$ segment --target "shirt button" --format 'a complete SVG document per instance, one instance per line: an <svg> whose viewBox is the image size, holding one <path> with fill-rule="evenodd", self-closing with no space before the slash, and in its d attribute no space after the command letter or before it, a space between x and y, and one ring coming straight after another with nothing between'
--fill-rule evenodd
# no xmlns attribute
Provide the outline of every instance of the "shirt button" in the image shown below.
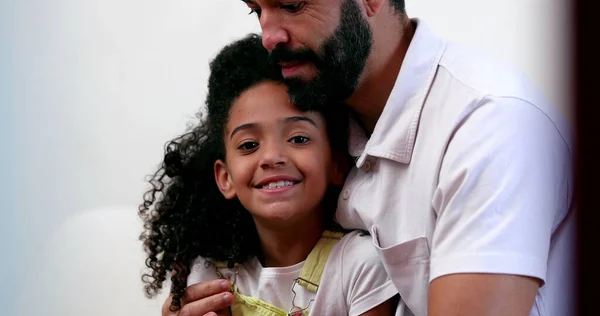
<svg viewBox="0 0 600 316"><path fill-rule="evenodd" d="M347 200L348 199L350 195L350 191L349 189L345 189L342 194L342 198L345 200Z"/></svg>
<svg viewBox="0 0 600 316"><path fill-rule="evenodd" d="M369 161L371 160L366 160L364 164L363 165L363 170L366 172L370 171L370 170L372 166L371 162Z"/></svg>

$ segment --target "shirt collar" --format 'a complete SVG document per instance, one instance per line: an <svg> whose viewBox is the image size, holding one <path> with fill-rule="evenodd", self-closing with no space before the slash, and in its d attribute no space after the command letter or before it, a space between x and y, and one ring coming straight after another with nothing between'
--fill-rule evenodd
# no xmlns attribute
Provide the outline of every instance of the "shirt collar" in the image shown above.
<svg viewBox="0 0 600 316"><path fill-rule="evenodd" d="M407 51L395 83L381 115L369 140L360 126L351 119L350 130L349 151L352 156L358 157L356 163L358 168L363 164L367 156L373 156L390 159L402 163L409 163L411 159L421 113L426 95L432 83L440 60L444 52L445 42L431 31L422 20L415 18L411 19L415 26L415 33Z"/></svg>

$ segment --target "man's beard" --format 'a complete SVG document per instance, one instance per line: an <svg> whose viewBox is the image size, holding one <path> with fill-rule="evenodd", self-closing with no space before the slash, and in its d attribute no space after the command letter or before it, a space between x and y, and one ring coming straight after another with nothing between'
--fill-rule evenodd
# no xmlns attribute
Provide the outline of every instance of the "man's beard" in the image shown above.
<svg viewBox="0 0 600 316"><path fill-rule="evenodd" d="M322 46L319 54L309 49L293 51L283 47L277 47L270 53L270 59L275 63L291 61L311 62L317 70L317 76L308 82L303 81L298 78L284 78L292 102L302 111L312 110L321 112L325 107L342 104L355 91L372 47L372 33L355 0L345 0L342 5L340 23L330 38Z"/></svg>

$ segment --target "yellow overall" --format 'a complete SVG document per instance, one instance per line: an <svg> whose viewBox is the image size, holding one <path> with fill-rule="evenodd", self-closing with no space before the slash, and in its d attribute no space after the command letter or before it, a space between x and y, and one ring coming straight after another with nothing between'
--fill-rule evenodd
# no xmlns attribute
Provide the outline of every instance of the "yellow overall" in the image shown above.
<svg viewBox="0 0 600 316"><path fill-rule="evenodd" d="M294 287L296 283L310 291L316 293L330 252L333 246L342 238L344 234L339 232L325 231L307 258L299 276L293 284L291 289L295 296ZM234 281L233 288L234 302L231 308L232 316L287 316L291 315L296 316L308 316L307 308L310 306L302 307L298 307L292 302L293 307L287 312L282 309L272 305L257 298L244 295L240 293ZM226 267L225 263L217 263L215 267L220 268Z"/></svg>

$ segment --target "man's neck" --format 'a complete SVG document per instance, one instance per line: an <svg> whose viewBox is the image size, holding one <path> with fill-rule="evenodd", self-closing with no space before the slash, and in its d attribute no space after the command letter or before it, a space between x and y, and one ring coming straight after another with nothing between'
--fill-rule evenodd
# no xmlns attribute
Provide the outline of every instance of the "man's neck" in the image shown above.
<svg viewBox="0 0 600 316"><path fill-rule="evenodd" d="M389 32L388 30L397 30L400 23L392 21L387 23L391 25L378 25L377 28L383 30L379 36L374 35L372 52L367 61L364 72L360 80L359 85L353 94L346 102L357 115L369 136L372 133L390 95L400 71L405 56L415 31L415 27L407 16L400 32Z"/></svg>
<svg viewBox="0 0 600 316"><path fill-rule="evenodd" d="M273 225L261 225L259 221L255 221L261 245L262 253L262 263L264 267L282 267L294 265L305 260L321 237L324 230L324 223L319 213L318 216L312 217L303 222L287 227L273 227Z"/></svg>

